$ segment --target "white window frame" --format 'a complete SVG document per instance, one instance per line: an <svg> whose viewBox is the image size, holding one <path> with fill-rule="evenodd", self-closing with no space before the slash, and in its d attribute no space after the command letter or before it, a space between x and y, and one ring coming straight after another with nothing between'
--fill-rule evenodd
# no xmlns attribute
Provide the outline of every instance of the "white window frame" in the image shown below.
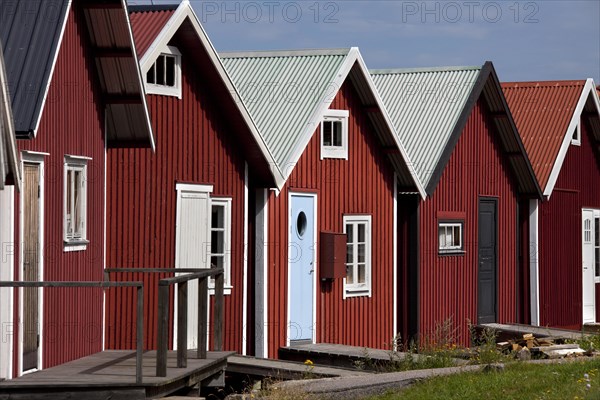
<svg viewBox="0 0 600 400"><path fill-rule="evenodd" d="M87 208L88 186L87 168L88 162L92 158L81 156L65 155L64 159L63 178L63 243L65 252L74 251L81 251L86 250L88 242L87 238ZM69 171L78 171L83 174L81 193L80 215L82 219L81 236L77 238L71 237L67 231L67 203L74 200L72 198L67 198L67 177ZM71 194L75 193L72 187ZM74 203L70 206L73 210Z"/></svg>
<svg viewBox="0 0 600 400"><path fill-rule="evenodd" d="M594 217L592 223L592 230L594 238L594 243L593 241L594 249L594 271L595 283L600 283L600 275L596 275L596 263L598 263L598 257L597 259L598 252L596 251L600 250L600 241L598 241L598 237L596 234L596 224L599 223L600 225L600 210L594 210Z"/></svg>
<svg viewBox="0 0 600 400"><path fill-rule="evenodd" d="M348 160L348 128L349 110L327 110L324 115L320 125L320 129L321 133L320 138L320 143L321 159L330 158ZM324 123L329 121L341 122L342 126L342 146L324 146Z"/></svg>
<svg viewBox="0 0 600 400"><path fill-rule="evenodd" d="M346 278L343 278L344 292L344 299L352 297L357 297L366 296L371 297L372 293L372 219L371 215L345 215L343 218L343 233L347 234L347 225L350 224L354 225L355 227L359 224L365 224L365 283L358 283L348 284ZM356 256L351 267L356 268ZM353 276L358 276L355 269ZM354 254L358 254L355 247ZM346 263L346 268L349 268L348 263ZM354 238L358 238L357 234Z"/></svg>
<svg viewBox="0 0 600 400"><path fill-rule="evenodd" d="M573 145L580 146L581 144L581 121L579 121L575 127L572 135L571 144Z"/></svg>
<svg viewBox="0 0 600 400"><path fill-rule="evenodd" d="M464 253L464 221L450 221L446 220L444 221L439 221L438 224L437 234L438 242L438 250L439 254L460 254ZM460 242L459 246L451 245L442 247L439 235L440 228L444 228L446 229L451 228L453 233L455 227L459 227Z"/></svg>
<svg viewBox="0 0 600 400"><path fill-rule="evenodd" d="M224 252L223 256L224 276L224 295L230 295L233 287L231 284L231 244L232 222L231 218L232 202L232 198L220 197L211 197L211 202L210 206L211 214L211 219L209 223L209 237L211 241L208 250L208 265L210 266L211 259L213 255L212 250L212 234L213 230L212 223L212 206L219 206L224 207ZM214 282L214 278L209 279L209 293L214 295L215 291Z"/></svg>
<svg viewBox="0 0 600 400"><path fill-rule="evenodd" d="M147 94L153 94L178 97L181 100L182 94L182 86L181 82L182 78L181 67L181 54L177 48L173 46L167 46L159 55L153 63L146 69L143 72L144 81ZM147 72L155 65L158 57L163 56L173 56L175 59L175 68L174 72L175 74L174 81L175 85L173 87L165 85L161 85L147 82Z"/></svg>

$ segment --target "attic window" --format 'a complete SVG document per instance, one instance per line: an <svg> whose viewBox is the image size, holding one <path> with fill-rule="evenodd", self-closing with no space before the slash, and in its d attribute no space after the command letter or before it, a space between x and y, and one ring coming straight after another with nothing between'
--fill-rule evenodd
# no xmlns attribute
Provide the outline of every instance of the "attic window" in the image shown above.
<svg viewBox="0 0 600 400"><path fill-rule="evenodd" d="M156 58L154 63L150 66L146 72L146 91L150 94L154 94L181 97L181 54L175 47L169 46Z"/></svg>
<svg viewBox="0 0 600 400"><path fill-rule="evenodd" d="M349 112L346 110L328 110L324 116L321 125L321 159L328 158L348 159L348 122Z"/></svg>
<svg viewBox="0 0 600 400"><path fill-rule="evenodd" d="M580 127L581 123L579 122L574 129L572 136L571 144L579 146L581 145L581 131Z"/></svg>

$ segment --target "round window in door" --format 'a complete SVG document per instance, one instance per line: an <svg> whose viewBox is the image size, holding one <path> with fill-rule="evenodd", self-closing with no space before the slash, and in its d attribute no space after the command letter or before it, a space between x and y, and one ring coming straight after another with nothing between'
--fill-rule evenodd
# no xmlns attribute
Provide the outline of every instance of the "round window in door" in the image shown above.
<svg viewBox="0 0 600 400"><path fill-rule="evenodd" d="M301 238L304 236L307 226L307 219L306 215L302 210L298 215L296 223L296 227L298 236Z"/></svg>

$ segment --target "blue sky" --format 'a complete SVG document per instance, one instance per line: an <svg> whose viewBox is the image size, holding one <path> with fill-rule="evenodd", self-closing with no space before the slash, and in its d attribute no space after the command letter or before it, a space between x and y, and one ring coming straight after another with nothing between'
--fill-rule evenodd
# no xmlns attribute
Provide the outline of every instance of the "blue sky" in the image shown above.
<svg viewBox="0 0 600 400"><path fill-rule="evenodd" d="M482 65L485 60L493 61L501 81L526 80L581 79L591 77L600 85L600 0L570 1L382 1L319 1L313 0L291 1L264 0L250 1L218 1L190 0L217 51L359 47L369 68L425 67L455 65ZM129 0L130 4L146 4L150 2Z"/></svg>

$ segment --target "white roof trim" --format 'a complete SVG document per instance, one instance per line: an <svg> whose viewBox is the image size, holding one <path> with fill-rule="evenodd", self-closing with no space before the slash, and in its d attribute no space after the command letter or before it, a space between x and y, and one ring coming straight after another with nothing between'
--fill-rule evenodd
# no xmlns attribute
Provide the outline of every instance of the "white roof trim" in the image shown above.
<svg viewBox="0 0 600 400"><path fill-rule="evenodd" d="M65 11L64 20L62 25L60 34L55 51L51 65L50 72L48 78L47 84L44 90L44 94L36 121L34 126L33 137L35 138L37 134L45 106L45 105L53 77L53 75L62 44L62 43L72 4L72 0L69 0Z"/></svg>
<svg viewBox="0 0 600 400"><path fill-rule="evenodd" d="M285 182L283 175L276 163L272 155L258 131L258 129L239 93L232 81L221 61L216 50L199 21L188 0L183 0L177 8L174 13L140 60L140 68L143 70L147 69L155 60L174 35L186 18L188 18L192 24L210 59L217 71L241 114L244 121L250 130L254 138L267 162L271 166L270 170L274 178L278 189L282 188Z"/></svg>
<svg viewBox="0 0 600 400"><path fill-rule="evenodd" d="M353 48L356 52L358 62L364 77L377 102L378 107L380 108L386 124L392 133L396 145L399 150L402 157L408 168L412 178L423 200L425 200L427 196L423 183L419 180L413 163L410 159L404 147L401 142L383 101L374 83L370 73L360 53L357 48Z"/></svg>
<svg viewBox="0 0 600 400"><path fill-rule="evenodd" d="M0 143L0 149L6 143L7 145L5 150L8 160L6 160L14 175L15 185L17 187L17 191L20 191L22 178L20 169L17 149L13 116L9 91L8 92L7 76L3 59L0 59L0 106L3 106L3 110L0 110L6 117L4 122L8 128L7 132L3 133L7 135L6 139L0 136L0 141L4 141L4 143ZM0 58L3 57L2 46L0 42ZM0 125L4 119L0 118ZM4 182L0 182L0 186L4 184ZM5 177L0 177L3 181Z"/></svg>
<svg viewBox="0 0 600 400"><path fill-rule="evenodd" d="M596 87L592 78L587 79L572 117L564 136L559 152L556 158L548 181L543 193L546 199L549 200L557 180L571 142L571 136L570 134L580 122L582 112L589 96L591 94L595 104L597 112L600 116L600 106L597 95L595 95Z"/></svg>
<svg viewBox="0 0 600 400"><path fill-rule="evenodd" d="M152 151L155 152L155 143L152 126L147 104L145 88L143 77L140 66L140 60L138 60L137 51L135 46L135 42L128 10L126 0L121 0L123 10L125 14L126 22L130 40L130 43L136 67L138 78L138 82L140 89L141 94L141 98L145 116L146 118L147 128L149 132Z"/></svg>

